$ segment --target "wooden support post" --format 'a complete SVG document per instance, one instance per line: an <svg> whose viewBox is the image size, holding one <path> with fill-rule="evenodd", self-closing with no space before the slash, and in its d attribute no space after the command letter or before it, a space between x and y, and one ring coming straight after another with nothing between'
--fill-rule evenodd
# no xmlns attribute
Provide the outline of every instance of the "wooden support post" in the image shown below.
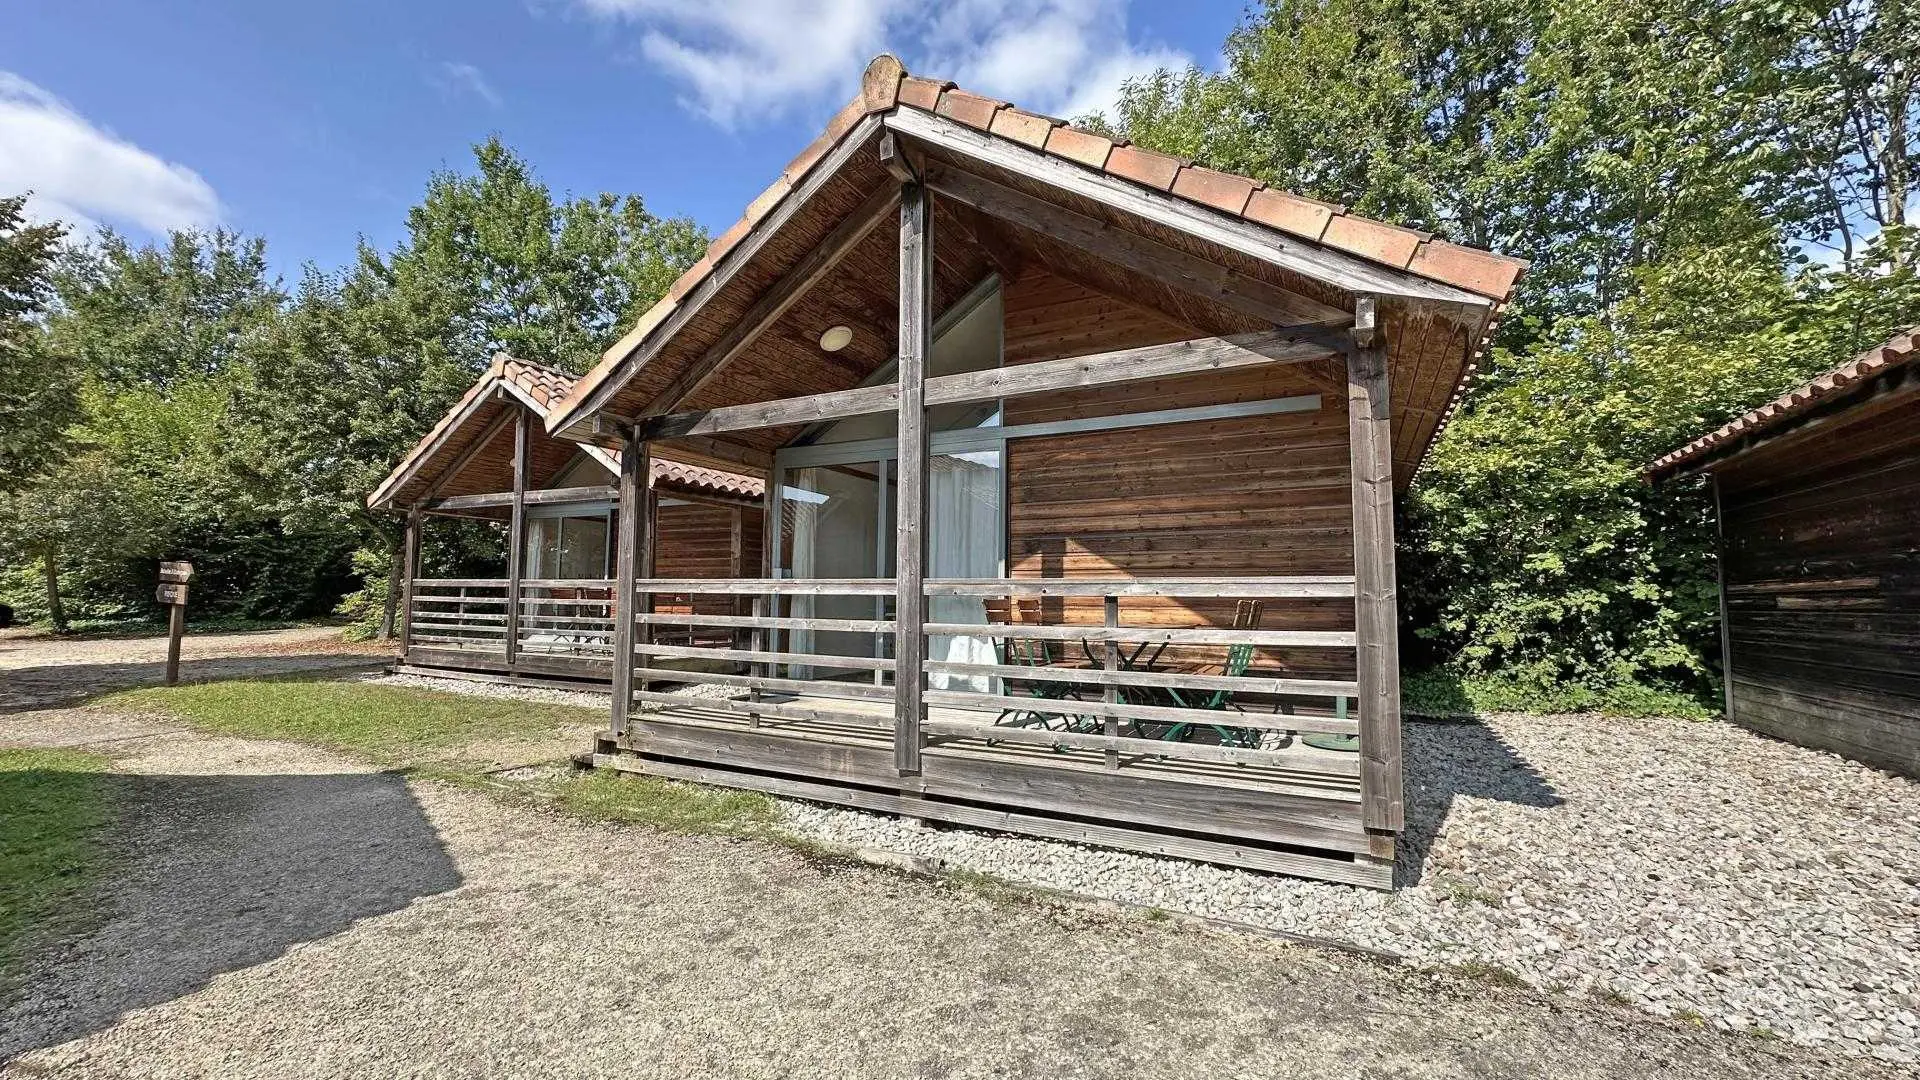
<svg viewBox="0 0 1920 1080"><path fill-rule="evenodd" d="M632 703L635 661L633 636L636 625L635 585L643 515L642 507L647 494L647 464L644 444L632 438L632 431L629 427L624 434L620 463L616 572L616 586L611 608L614 617L611 730L616 736L625 732Z"/></svg>
<svg viewBox="0 0 1920 1080"><path fill-rule="evenodd" d="M515 431L513 470L513 497L509 521L507 604L505 628L505 660L510 672L517 662L525 540L525 514L531 414L527 409L519 409Z"/></svg>
<svg viewBox="0 0 1920 1080"><path fill-rule="evenodd" d="M744 509L737 505L731 508L729 523L729 578L738 579L744 577ZM729 598L728 613L732 615L743 615L742 597L736 595ZM733 648L740 648L744 643L743 636L738 630L732 636Z"/></svg>
<svg viewBox="0 0 1920 1080"><path fill-rule="evenodd" d="M409 509L404 529L402 549L403 571L402 575L403 587L401 602L402 611L401 652L402 659L406 660L411 647L413 633L415 580L418 575L420 536L422 520L421 511L416 507Z"/></svg>
<svg viewBox="0 0 1920 1080"><path fill-rule="evenodd" d="M184 633L185 603L169 604L169 634L164 681L166 686L175 686L178 682L181 647Z"/></svg>
<svg viewBox="0 0 1920 1080"><path fill-rule="evenodd" d="M1119 596L1108 595L1103 598L1104 615L1103 625L1110 629L1119 627ZM1119 670L1119 641L1111 638L1106 644L1104 668L1108 673ZM1104 720L1104 733L1109 737L1119 737L1119 718L1110 716ZM1119 756L1117 748L1109 747L1105 752L1105 765L1110 770L1117 770L1119 766ZM1104 687L1103 700L1108 703L1117 703L1119 699L1119 686L1114 683L1109 683Z"/></svg>
<svg viewBox="0 0 1920 1080"><path fill-rule="evenodd" d="M1347 367L1355 581L1355 614L1363 824L1369 830L1398 833L1404 825L1393 506L1392 436L1386 350L1376 331L1373 298L1361 297L1355 325L1355 348L1348 354Z"/></svg>
<svg viewBox="0 0 1920 1080"><path fill-rule="evenodd" d="M635 451L641 459L640 483L643 489L640 503L641 518L637 531L639 550L636 556L637 576L649 580L656 576L656 524L658 516L658 499L652 488L651 453L649 444L641 442L636 444ZM635 599L635 611L654 614L655 594L646 590ZM640 631L642 642L651 645L655 640L654 625L648 622ZM644 693L649 687L649 680L644 674L635 679L635 689Z"/></svg>
<svg viewBox="0 0 1920 1080"><path fill-rule="evenodd" d="M909 184L902 187L899 255L898 436L895 683L895 753L897 770L905 776L921 772L921 723L924 717L925 604L924 583L929 460L924 401L927 363L931 348L933 243L930 194L922 184Z"/></svg>

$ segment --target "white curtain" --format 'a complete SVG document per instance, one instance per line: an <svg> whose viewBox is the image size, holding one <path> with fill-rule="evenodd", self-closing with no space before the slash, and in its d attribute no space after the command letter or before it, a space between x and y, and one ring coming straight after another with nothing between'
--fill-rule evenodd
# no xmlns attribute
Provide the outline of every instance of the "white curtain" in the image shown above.
<svg viewBox="0 0 1920 1080"><path fill-rule="evenodd" d="M782 513L790 523L792 542L790 566L786 568L786 578L817 578L816 557L820 518L820 503L782 497ZM789 630L785 652L810 653L814 651L813 630ZM789 616L796 618L815 618L815 596L796 595L789 598ZM806 665L793 665L788 673L792 678L807 679L813 677L813 669ZM779 598L774 596L771 601L777 605Z"/></svg>
<svg viewBox="0 0 1920 1080"><path fill-rule="evenodd" d="M928 577L991 578L1001 574L1000 507L1002 489L999 451L934 456L930 461L929 506L930 516ZM928 644L931 659L964 664L992 664L996 662L992 639L981 636L932 637ZM975 597L934 596L929 601L930 622L982 624L987 622L983 599ZM930 675L929 684L938 689L991 692L991 680L981 676L941 674Z"/></svg>

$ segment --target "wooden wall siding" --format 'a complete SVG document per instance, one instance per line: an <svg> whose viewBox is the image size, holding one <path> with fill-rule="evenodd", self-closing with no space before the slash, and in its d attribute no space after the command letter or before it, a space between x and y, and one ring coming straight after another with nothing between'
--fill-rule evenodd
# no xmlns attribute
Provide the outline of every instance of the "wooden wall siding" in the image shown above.
<svg viewBox="0 0 1920 1080"><path fill-rule="evenodd" d="M1315 387L1289 368L1267 368L1221 376L1198 376L1008 401L1008 424L1322 393L1319 411L1042 438L1016 440L1009 446L1009 560L1013 577L1232 576L1353 573L1347 419L1344 396ZM1197 332L1146 309L1036 271L1006 288L1006 361L1020 363L1192 337ZM1129 597L1122 601L1122 621L1170 627L1231 626L1234 602ZM1353 630L1353 605L1350 600L1268 602L1264 629ZM1259 667L1307 677L1352 678L1351 650L1264 650ZM1048 617L1097 626L1105 617L1100 599L1049 600ZM1219 661L1220 650L1195 649L1189 659Z"/></svg>
<svg viewBox="0 0 1920 1080"><path fill-rule="evenodd" d="M1394 448L1396 489L1404 490L1438 426L1469 357L1471 342L1450 314L1432 310L1410 312L1388 304L1383 321L1391 367L1390 389L1395 419ZM983 163L961 162L932 150L929 160L963 167L996 182L1234 270L1350 312L1353 298L1316 280L1277 269L1260 260L1154 223L1133 219L1099 203ZM1054 269L1112 295L1132 298L1214 335L1252 328L1243 316L1191 295L1167 288L1017 227L1002 227ZM1072 260L1071 268L1058 262L1062 258Z"/></svg>
<svg viewBox="0 0 1920 1080"><path fill-rule="evenodd" d="M1868 431L1843 425L1802 443L1790 459L1775 455L1775 463L1735 461L1723 469L1721 482L1727 540L1726 595L1732 657L1732 718L1765 733L1912 775L1920 775L1920 405L1879 418Z"/></svg>
<svg viewBox="0 0 1920 1080"><path fill-rule="evenodd" d="M734 510L708 504L687 503L656 507L655 576L666 579L759 577L764 514L758 508L742 508L743 567L737 572L731 564L731 533ZM723 596L694 598L690 606L686 597L661 597L656 604L656 610L668 613L732 614L744 613L744 603L737 606L731 598Z"/></svg>

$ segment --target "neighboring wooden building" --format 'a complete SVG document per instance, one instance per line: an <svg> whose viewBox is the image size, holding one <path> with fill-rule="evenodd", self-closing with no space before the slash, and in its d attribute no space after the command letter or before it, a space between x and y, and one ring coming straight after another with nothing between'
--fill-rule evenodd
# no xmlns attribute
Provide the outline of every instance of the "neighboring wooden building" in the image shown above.
<svg viewBox="0 0 1920 1080"><path fill-rule="evenodd" d="M1728 717L1757 731L1912 776L1920 776L1920 338L1912 330L1656 461L1647 471L1654 480L1706 474L1711 479L1719 514L1723 656Z"/></svg>
<svg viewBox="0 0 1920 1080"><path fill-rule="evenodd" d="M525 681L543 678L611 680L619 453L552 437L543 427L550 410L574 384L564 373L501 355L368 499L369 507L408 513L402 632L403 664L423 671ZM660 573L684 577L737 576L760 564L764 479L693 463L655 458L650 472L651 527ZM420 529L433 517L458 517L506 522L504 575L496 578L430 579L417 577ZM662 596L659 610L729 614L738 606L723 599ZM709 643L728 644L732 635L722 635Z"/></svg>
<svg viewBox="0 0 1920 1080"><path fill-rule="evenodd" d="M1403 815L1392 499L1409 482L1483 348L1522 265L1127 145L905 71L888 55L868 66L860 93L547 417L549 433L622 454L614 594L636 615L614 621L612 718L593 758L599 765L961 823L1388 888ZM657 454L767 475L765 558L752 573L687 579L650 571L653 507L638 494ZM744 665L702 676L710 691L689 698L665 662L703 659ZM661 596L750 604L743 615L661 610ZM715 629L746 635L731 649L666 636Z"/></svg>

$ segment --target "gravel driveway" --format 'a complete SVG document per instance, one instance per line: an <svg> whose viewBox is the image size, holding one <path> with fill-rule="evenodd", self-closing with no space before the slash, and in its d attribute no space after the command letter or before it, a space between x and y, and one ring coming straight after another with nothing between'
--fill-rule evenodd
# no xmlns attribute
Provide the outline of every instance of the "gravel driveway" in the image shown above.
<svg viewBox="0 0 1920 1080"><path fill-rule="evenodd" d="M1410 971L1343 954L1033 900L1010 900L939 881L809 860L784 846L598 826L501 804L475 792L368 771L363 764L300 746L209 737L97 712L55 709L0 716L0 743L101 746L116 753L126 809L113 838L122 859L100 931L45 952L27 993L0 1013L0 1071L17 1076L816 1076L1601 1077L1894 1076L1893 1067L1660 1021L1612 1006Z"/></svg>

